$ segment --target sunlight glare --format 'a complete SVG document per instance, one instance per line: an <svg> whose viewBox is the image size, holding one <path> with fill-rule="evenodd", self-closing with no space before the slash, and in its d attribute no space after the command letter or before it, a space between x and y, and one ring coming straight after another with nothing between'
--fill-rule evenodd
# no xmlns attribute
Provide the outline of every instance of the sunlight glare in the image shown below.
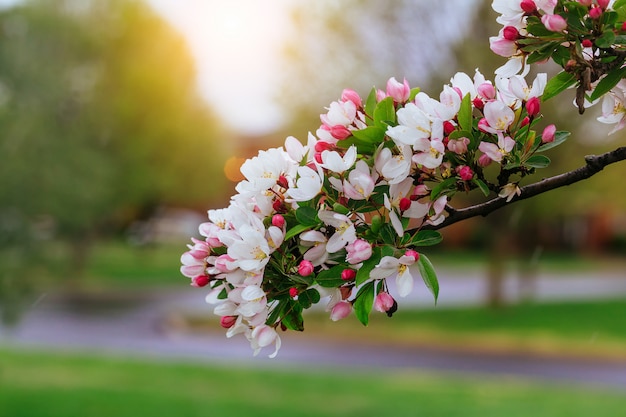
<svg viewBox="0 0 626 417"><path fill-rule="evenodd" d="M228 124L245 133L265 133L280 124L281 114L273 99L277 76L280 49L288 29L288 0L277 0L270 3L253 0L214 1L200 0L188 0L183 3L172 0L149 0L150 4L176 27L186 37L197 64L199 90Z"/></svg>

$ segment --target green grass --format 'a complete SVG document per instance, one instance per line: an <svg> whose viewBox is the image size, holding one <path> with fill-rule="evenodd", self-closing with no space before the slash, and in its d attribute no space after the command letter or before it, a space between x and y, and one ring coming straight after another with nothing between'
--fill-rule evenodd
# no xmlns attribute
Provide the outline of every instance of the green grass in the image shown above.
<svg viewBox="0 0 626 417"><path fill-rule="evenodd" d="M236 366L169 363L89 356L8 350L0 350L0 416L35 417L218 416L342 416L389 416L470 417L499 416L516 417L620 415L626 407L626 395L623 391L492 377L465 377L428 373L415 370L362 370L322 369L306 366L295 368L248 369Z"/></svg>
<svg viewBox="0 0 626 417"><path fill-rule="evenodd" d="M81 284L85 286L102 288L113 287L173 286L186 285L189 281L180 274L180 256L185 251L187 242L139 247L120 241L98 241L91 252ZM573 254L548 253L541 257L536 265L537 271L548 272L574 272L579 273L597 271L611 271L622 270L626 265L626 260L622 258L592 257L584 257ZM433 247L431 256L429 247L425 249L432 261L437 271L449 270L458 274L459 270L480 273L485 271L489 257L485 252L451 251ZM511 259L506 262L509 269L514 269L521 264L519 259Z"/></svg>
<svg viewBox="0 0 626 417"><path fill-rule="evenodd" d="M122 287L167 286L188 285L189 281L180 272L180 256L187 249L184 242L179 245L173 244L166 244L142 247L138 247L119 241L105 241L96 243L85 270L83 284L89 287Z"/></svg>
<svg viewBox="0 0 626 417"><path fill-rule="evenodd" d="M308 312L305 316L305 331L296 337L324 338L369 344L412 346L426 346L450 349L472 350L490 353L513 352L572 357L594 357L609 360L624 360L626 356L626 299L577 302L559 302L515 305L495 310L483 307L439 308L424 310L402 308L391 318L375 311L371 313L369 326L363 327L353 315L339 322L332 322L326 313L319 310ZM200 331L221 331L216 318L211 315L188 317L191 328Z"/></svg>

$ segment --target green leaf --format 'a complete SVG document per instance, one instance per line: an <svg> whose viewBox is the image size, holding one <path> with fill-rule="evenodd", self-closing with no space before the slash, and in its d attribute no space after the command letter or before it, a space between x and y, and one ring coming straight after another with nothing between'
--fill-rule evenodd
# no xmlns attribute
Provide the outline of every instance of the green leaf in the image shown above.
<svg viewBox="0 0 626 417"><path fill-rule="evenodd" d="M312 228L312 226L311 226L299 224L290 229L286 232L284 240L288 240L303 232L308 230Z"/></svg>
<svg viewBox="0 0 626 417"><path fill-rule="evenodd" d="M472 105L471 98L468 92L462 100L458 115L458 120L461 130L471 131L472 127Z"/></svg>
<svg viewBox="0 0 626 417"><path fill-rule="evenodd" d="M310 275L305 277L297 274L292 274L288 275L289 279L293 282L301 284L308 286L312 285L314 280L314 276Z"/></svg>
<svg viewBox="0 0 626 417"><path fill-rule="evenodd" d="M554 77L550 79L547 83L542 96L542 101L546 101L551 98L557 95L571 86L576 83L576 79L575 75L562 71Z"/></svg>
<svg viewBox="0 0 626 417"><path fill-rule="evenodd" d="M626 6L626 0L616 0L614 4L613 5L613 9L617 11L618 10Z"/></svg>
<svg viewBox="0 0 626 417"><path fill-rule="evenodd" d="M438 297L439 289L439 285L437 277L433 266L429 259L424 255L420 253L420 257L418 261L418 268L424 282L426 286L434 296L435 304L436 304Z"/></svg>
<svg viewBox="0 0 626 417"><path fill-rule="evenodd" d="M622 45L626 44L626 35L617 35L615 39L615 44L618 45Z"/></svg>
<svg viewBox="0 0 626 417"><path fill-rule="evenodd" d="M560 45L561 41L552 42L546 43L543 47L539 48L528 56L527 60L527 64L531 64L551 58L555 51Z"/></svg>
<svg viewBox="0 0 626 417"><path fill-rule="evenodd" d="M486 197L489 196L490 192L490 190L485 182L478 178L473 178L472 181L482 192Z"/></svg>
<svg viewBox="0 0 626 417"><path fill-rule="evenodd" d="M297 301L289 299L286 303L281 321L288 329L298 331L303 331L304 329L302 313L303 310L300 304Z"/></svg>
<svg viewBox="0 0 626 417"><path fill-rule="evenodd" d="M616 36L613 30L606 30L606 31L602 33L602 35L595 40L595 45L599 47L600 48L611 48L615 41Z"/></svg>
<svg viewBox="0 0 626 417"><path fill-rule="evenodd" d="M530 16L527 20L527 28L526 28L528 32L536 37L551 38L560 37L561 35L557 33L551 31L547 29L540 19L534 16Z"/></svg>
<svg viewBox="0 0 626 417"><path fill-rule="evenodd" d="M320 221L316 214L318 214L316 209L311 207L299 207L295 213L296 218L299 224L310 226L314 226L319 225Z"/></svg>
<svg viewBox="0 0 626 417"><path fill-rule="evenodd" d="M374 123L375 125L384 129L390 124L395 123L396 118L396 114L393 99L392 97L387 97L378 103L374 111Z"/></svg>
<svg viewBox="0 0 626 417"><path fill-rule="evenodd" d="M570 135L570 132L566 131L559 131L555 132L555 137L553 141L542 145L538 148L536 152L542 152L555 147L563 143L567 140Z"/></svg>
<svg viewBox="0 0 626 417"><path fill-rule="evenodd" d="M442 235L438 231L430 230L419 230L413 237L409 244L412 246L432 246L440 243L443 239Z"/></svg>
<svg viewBox="0 0 626 417"><path fill-rule="evenodd" d="M608 92L619 83L620 80L626 76L626 68L619 68L608 73L605 77L600 80L595 89L592 93L590 99L592 102L601 97Z"/></svg>
<svg viewBox="0 0 626 417"><path fill-rule="evenodd" d="M532 155L525 163L525 165L535 168L544 168L550 165L551 159L544 155Z"/></svg>
<svg viewBox="0 0 626 417"><path fill-rule="evenodd" d="M342 146L351 142L357 146L357 150L362 154L369 153L373 153L379 144L383 142L385 134L385 129L378 126L370 126L364 129L352 131L353 136L350 141L346 140L337 142Z"/></svg>
<svg viewBox="0 0 626 417"><path fill-rule="evenodd" d="M374 296L374 290L375 282L369 282L361 287L357 293L353 306L355 314L359 321L365 326L367 326L369 321L369 315L373 306Z"/></svg>
<svg viewBox="0 0 626 417"><path fill-rule="evenodd" d="M417 95L421 90L419 87L415 87L417 88L412 88L410 91L410 93L408 101L410 102L414 100Z"/></svg>
<svg viewBox="0 0 626 417"><path fill-rule="evenodd" d="M457 177L451 177L441 182L434 187L431 192L431 200L433 201L437 199L443 191L450 188L454 185L455 185L457 181Z"/></svg>
<svg viewBox="0 0 626 417"><path fill-rule="evenodd" d="M369 94L366 100L364 110L365 110L365 114L371 117L372 117L377 104L377 91L375 87L371 89Z"/></svg>
<svg viewBox="0 0 626 417"><path fill-rule="evenodd" d="M319 285L323 287L331 288L338 287L346 282L340 277L342 272L346 267L343 265L336 265L329 269L319 272L315 278L315 280Z"/></svg>
<svg viewBox="0 0 626 417"><path fill-rule="evenodd" d="M610 10L605 10L601 17L601 24L609 27L613 25L618 22L617 21L619 16L617 15L619 14L614 11ZM610 31L615 37L615 34L610 28L607 32Z"/></svg>
<svg viewBox="0 0 626 417"><path fill-rule="evenodd" d="M311 307L311 305L315 304L319 302L321 297L318 291L312 288L303 292L298 295L298 302L303 309L307 309Z"/></svg>

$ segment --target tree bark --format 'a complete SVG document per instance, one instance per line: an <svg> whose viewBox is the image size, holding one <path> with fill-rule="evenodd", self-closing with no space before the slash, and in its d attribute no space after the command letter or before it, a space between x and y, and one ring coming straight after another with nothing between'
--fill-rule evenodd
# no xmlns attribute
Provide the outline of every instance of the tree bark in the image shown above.
<svg viewBox="0 0 626 417"><path fill-rule="evenodd" d="M612 151L599 155L585 156L586 165L572 171L544 179L535 183L522 187L520 195L513 197L509 203L504 197L497 197L483 203L461 209L447 208L448 215L443 223L436 225L424 225L422 229L438 230L460 221L479 216L485 216L511 203L533 197L540 194L587 179L601 171L607 166L614 163L626 160L626 147L621 147Z"/></svg>

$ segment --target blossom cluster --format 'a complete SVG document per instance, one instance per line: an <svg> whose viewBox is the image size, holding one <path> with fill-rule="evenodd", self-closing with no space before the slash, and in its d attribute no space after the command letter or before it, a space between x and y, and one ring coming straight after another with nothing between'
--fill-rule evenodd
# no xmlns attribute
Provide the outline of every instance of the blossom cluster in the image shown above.
<svg viewBox="0 0 626 417"><path fill-rule="evenodd" d="M439 290L436 275L428 257L417 248L438 243L442 236L431 228L444 223L451 198L457 193L479 188L487 195L494 191L509 200L520 192L515 182L508 182L513 175L521 177L550 162L540 152L565 138L549 124L539 136L531 128L540 118L540 98L547 81L545 74L539 74L530 86L521 75L490 82L477 70L473 77L458 72L436 99L392 78L384 91L373 89L365 101L354 90L344 90L340 99L330 104L315 135L310 133L306 145L290 136L282 147L262 151L241 166L244 180L239 183L228 208L208 211L209 221L200 226L201 240L196 238L182 257L182 272L194 286L211 288L206 301L213 304L228 335L245 334L255 352L274 344L276 354L281 344L278 329L303 330L302 312L324 298L332 320L339 320L353 313L366 325L372 308L391 316L398 306L394 296L405 297L413 291L415 279L421 277L436 299ZM489 165L496 166L497 181L488 179ZM392 295L387 280L393 280L396 294Z"/></svg>
<svg viewBox="0 0 626 417"><path fill-rule="evenodd" d="M520 195L519 182L551 161L543 152L563 143L570 133L557 131L555 125L542 123L541 102L576 84L579 109L604 97L601 122L624 125L626 85L621 79L626 75L622 17L626 16L626 1L493 0L502 29L491 41L492 50L510 60L496 72L495 81L488 80L477 70L472 76L457 72L436 98L391 77L384 90L372 89L365 98L349 88L321 114L321 127L308 135L306 145L289 136L282 147L262 151L241 166L243 177L227 208L208 211L209 221L200 225L199 234L181 258L181 272L197 287L208 287L207 297L228 337L241 334L247 338L255 354L272 345L274 358L281 346L280 330L304 330L303 311L322 302L333 321L353 315L366 326L372 309L392 317L398 306L396 298L409 296L420 278L437 301L439 287L434 267L421 248L441 242L439 231L454 214L453 198L460 193L476 192L508 202ZM538 74L530 84L526 79L528 65L551 57L564 71L548 81L546 74Z"/></svg>
<svg viewBox="0 0 626 417"><path fill-rule="evenodd" d="M508 59L507 63L495 71L498 76L508 77L514 74L526 74L530 64L551 59L564 69L554 80L554 88L544 99L575 84L578 85L576 103L581 113L603 97L602 114L598 119L601 123L616 124L611 133L623 128L626 124L626 105L624 93L626 86L621 80L623 76L624 52L626 41L626 0L586 0L568 1L546 0L493 0L492 8L501 15L495 20L503 25L498 35L490 38L490 45L493 52Z"/></svg>

